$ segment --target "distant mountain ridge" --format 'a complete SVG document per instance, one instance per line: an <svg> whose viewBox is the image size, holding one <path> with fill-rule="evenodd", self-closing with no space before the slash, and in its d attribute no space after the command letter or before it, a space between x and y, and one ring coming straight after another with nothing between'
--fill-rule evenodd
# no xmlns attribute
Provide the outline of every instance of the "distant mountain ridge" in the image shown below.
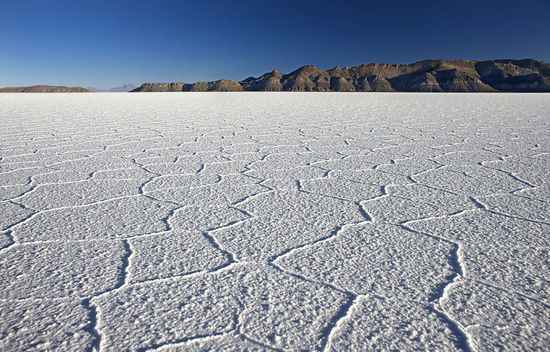
<svg viewBox="0 0 550 352"><path fill-rule="evenodd" d="M85 87L88 91L93 92L101 93L112 92L129 92L137 88L137 85L133 84L125 84L120 86L109 88L103 88L89 87Z"/></svg>
<svg viewBox="0 0 550 352"><path fill-rule="evenodd" d="M550 92L550 64L531 59L514 60L510 59L481 61L455 60L425 60L410 64L378 64L374 63L342 68L338 67L324 70L312 65L307 65L287 74L283 74L276 70L257 77L250 77L241 81L223 80L189 83L178 82L162 83L145 83L131 91L138 92L224 91L271 91L338 92L461 92Z"/></svg>
<svg viewBox="0 0 550 352"><path fill-rule="evenodd" d="M46 85L33 85L35 86L13 87L8 87L0 88L0 93L75 93L91 92L88 89L80 87L55 86Z"/></svg>
<svg viewBox="0 0 550 352"><path fill-rule="evenodd" d="M124 85L116 87L111 88L104 91L111 92L129 92L137 88L138 87L134 84L124 84Z"/></svg>

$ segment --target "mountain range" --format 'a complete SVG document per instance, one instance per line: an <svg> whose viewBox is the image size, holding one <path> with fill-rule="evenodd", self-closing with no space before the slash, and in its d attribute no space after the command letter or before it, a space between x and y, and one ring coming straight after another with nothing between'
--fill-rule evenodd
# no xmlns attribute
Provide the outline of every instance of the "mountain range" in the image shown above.
<svg viewBox="0 0 550 352"><path fill-rule="evenodd" d="M165 83L145 83L131 91L135 92L226 91L268 91L341 92L463 92L550 92L550 64L531 59L515 60L509 59L476 61L460 60L425 60L410 64L365 64L349 67L336 67L324 70L312 65L307 65L284 75L275 69L258 77L250 77L240 81L227 80L203 81L192 83L175 82Z"/></svg>
<svg viewBox="0 0 550 352"><path fill-rule="evenodd" d="M130 84L103 91L118 92L122 91L143 92L198 92L217 91L221 92L246 91L287 91L310 92L518 92L550 92L550 64L532 59L501 59L481 61L461 60L425 60L410 64L383 64L371 63L348 67L336 67L324 70L312 65L306 65L286 74L274 70L257 77L252 76L240 81L229 80L203 81L192 83L177 82L157 83L144 83L137 88ZM39 85L25 87L10 87L0 88L0 92L88 92L101 91L91 88Z"/></svg>

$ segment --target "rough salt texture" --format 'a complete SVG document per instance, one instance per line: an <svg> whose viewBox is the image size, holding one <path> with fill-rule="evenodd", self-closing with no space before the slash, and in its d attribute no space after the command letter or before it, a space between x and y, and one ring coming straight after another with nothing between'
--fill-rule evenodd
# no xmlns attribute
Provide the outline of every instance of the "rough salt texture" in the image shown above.
<svg viewBox="0 0 550 352"><path fill-rule="evenodd" d="M550 343L550 95L345 94L141 94L47 95L0 95L0 351L240 351L301 350L312 351L440 351L545 350Z"/></svg>

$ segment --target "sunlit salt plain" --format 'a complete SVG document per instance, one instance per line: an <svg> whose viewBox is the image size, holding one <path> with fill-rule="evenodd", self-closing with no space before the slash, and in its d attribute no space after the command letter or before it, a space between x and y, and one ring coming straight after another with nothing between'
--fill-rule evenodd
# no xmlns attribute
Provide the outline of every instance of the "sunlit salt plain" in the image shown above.
<svg viewBox="0 0 550 352"><path fill-rule="evenodd" d="M0 94L0 338L0 351L50 350L55 351L233 351L298 350L316 351L417 350L443 351L546 350L550 343L550 95L539 94L185 93L114 94Z"/></svg>

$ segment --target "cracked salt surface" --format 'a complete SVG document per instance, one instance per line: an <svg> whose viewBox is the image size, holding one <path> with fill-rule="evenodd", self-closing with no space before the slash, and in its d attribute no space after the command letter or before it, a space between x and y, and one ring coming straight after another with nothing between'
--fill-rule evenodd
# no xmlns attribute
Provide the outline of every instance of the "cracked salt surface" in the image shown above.
<svg viewBox="0 0 550 352"><path fill-rule="evenodd" d="M305 350L311 351L416 350L450 351L545 350L550 343L550 96L545 94L331 94L269 93L151 94L0 94L0 351L238 351Z"/></svg>

